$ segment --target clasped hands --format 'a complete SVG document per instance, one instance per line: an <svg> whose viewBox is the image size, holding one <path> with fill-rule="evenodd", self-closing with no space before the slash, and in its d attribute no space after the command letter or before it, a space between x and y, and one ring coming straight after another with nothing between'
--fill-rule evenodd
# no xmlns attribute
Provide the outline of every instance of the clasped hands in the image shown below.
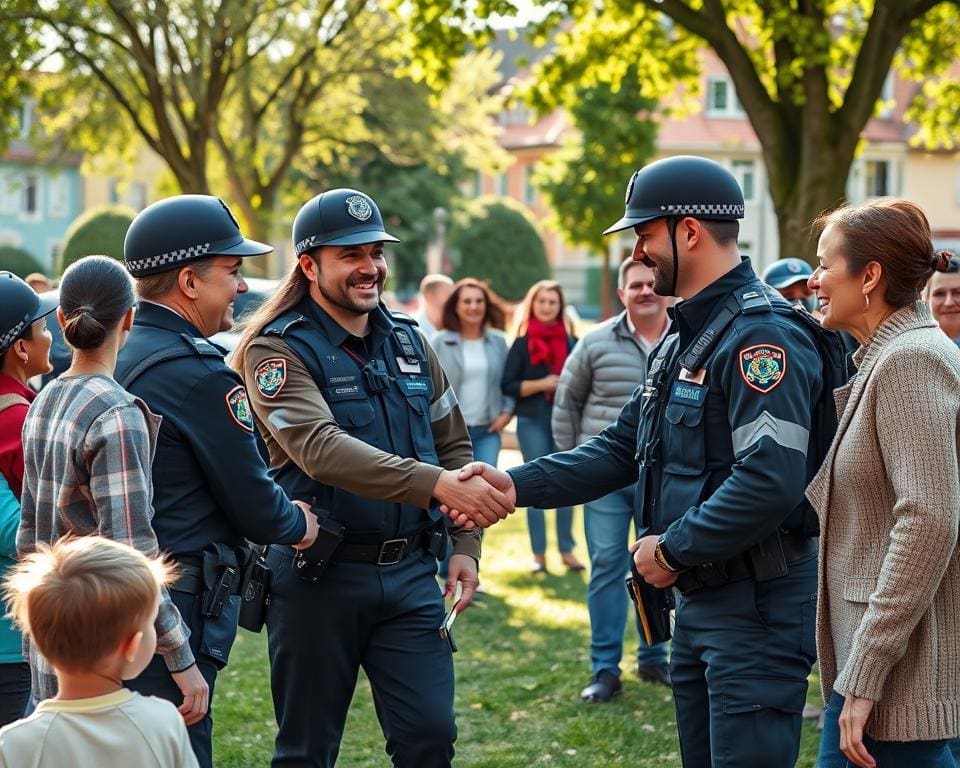
<svg viewBox="0 0 960 768"><path fill-rule="evenodd" d="M485 528L505 518L514 511L516 504L516 491L511 477L505 472L483 462L471 462L458 471L445 469L439 477L433 490L433 497L440 502L442 512L450 518L453 523L466 529Z"/></svg>

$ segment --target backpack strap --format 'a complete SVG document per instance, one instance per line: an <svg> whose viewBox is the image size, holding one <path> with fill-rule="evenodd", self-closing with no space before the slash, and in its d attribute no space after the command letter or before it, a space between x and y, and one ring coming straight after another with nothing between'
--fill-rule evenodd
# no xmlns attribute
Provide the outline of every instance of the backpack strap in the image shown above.
<svg viewBox="0 0 960 768"><path fill-rule="evenodd" d="M25 405L29 407L30 402L20 394L8 394L0 395L0 413L15 405Z"/></svg>

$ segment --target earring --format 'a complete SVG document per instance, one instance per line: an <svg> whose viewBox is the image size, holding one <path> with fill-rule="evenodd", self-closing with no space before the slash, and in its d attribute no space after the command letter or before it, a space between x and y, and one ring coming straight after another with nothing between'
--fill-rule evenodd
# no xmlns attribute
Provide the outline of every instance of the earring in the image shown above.
<svg viewBox="0 0 960 768"><path fill-rule="evenodd" d="M869 294L864 294L865 304L865 310L869 310Z"/></svg>

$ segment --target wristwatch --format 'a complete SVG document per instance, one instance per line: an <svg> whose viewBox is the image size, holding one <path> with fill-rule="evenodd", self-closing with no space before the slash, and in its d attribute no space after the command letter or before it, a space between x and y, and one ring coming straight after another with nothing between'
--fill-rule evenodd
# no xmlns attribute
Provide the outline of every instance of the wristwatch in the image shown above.
<svg viewBox="0 0 960 768"><path fill-rule="evenodd" d="M662 546L663 542L663 537L661 536L657 543L654 552L654 559L657 565L664 570L673 573L677 573L678 569L672 566L668 561L663 552Z"/></svg>

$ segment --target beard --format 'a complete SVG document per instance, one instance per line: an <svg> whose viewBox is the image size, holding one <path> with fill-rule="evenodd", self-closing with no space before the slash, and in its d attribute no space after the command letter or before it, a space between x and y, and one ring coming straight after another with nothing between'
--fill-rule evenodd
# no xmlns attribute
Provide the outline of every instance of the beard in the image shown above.
<svg viewBox="0 0 960 768"><path fill-rule="evenodd" d="M364 298L351 295L349 288L356 284L370 282L369 278L361 279L354 277L349 278L345 285L339 286L326 284L323 280L322 273L318 275L316 285L319 292L327 301L341 309L355 315L364 315L374 310L379 304L386 278L386 273L379 270L375 283L375 296Z"/></svg>
<svg viewBox="0 0 960 768"><path fill-rule="evenodd" d="M674 293L674 271L672 257L669 261L663 262L655 262L653 291L658 295L665 297L673 297Z"/></svg>

